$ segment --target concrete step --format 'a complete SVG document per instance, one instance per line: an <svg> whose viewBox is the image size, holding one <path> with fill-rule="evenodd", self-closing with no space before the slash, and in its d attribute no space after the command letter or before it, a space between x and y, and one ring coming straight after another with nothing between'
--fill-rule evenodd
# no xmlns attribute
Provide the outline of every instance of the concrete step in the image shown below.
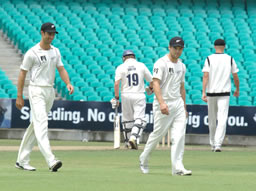
<svg viewBox="0 0 256 191"><path fill-rule="evenodd" d="M8 75L14 71L12 70L19 70L19 68L17 67L10 67L8 68L4 66L1 66L1 69L5 72L7 76L10 76Z"/></svg>
<svg viewBox="0 0 256 191"><path fill-rule="evenodd" d="M4 71L8 77L13 83L13 84L17 86L19 73L20 71L20 66L22 62L23 58L23 56L17 48L17 47L13 45L11 41L9 40L5 34L4 35L1 29L0 30L0 69ZM28 94L29 76L30 75L28 72L25 81L24 90L23 94L25 98L28 98ZM60 95L56 92L56 99L62 99Z"/></svg>
<svg viewBox="0 0 256 191"><path fill-rule="evenodd" d="M18 67L19 67L22 62L21 58L14 58L8 57L4 58L0 56L1 60L0 58L1 65L0 63L0 67L3 65L14 65Z"/></svg>

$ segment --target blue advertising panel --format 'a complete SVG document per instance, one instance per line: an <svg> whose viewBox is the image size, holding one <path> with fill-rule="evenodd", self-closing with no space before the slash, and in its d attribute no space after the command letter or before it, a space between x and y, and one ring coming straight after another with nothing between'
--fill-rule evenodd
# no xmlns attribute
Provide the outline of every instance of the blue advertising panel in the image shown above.
<svg viewBox="0 0 256 191"><path fill-rule="evenodd" d="M49 122L49 128L72 129L78 129L96 131L113 131L114 112L109 102L91 102L69 101L55 101L51 111L50 111L48 116ZM230 106L227 124L227 134L252 135L256 135L256 107L240 107ZM187 127L187 133L194 134L208 134L208 114L206 105L188 105L187 108L188 112ZM30 110L28 100L25 100L25 105L20 112L15 106L15 100L13 100L12 109L12 119L11 128L25 128L28 126L30 117ZM151 132L153 129L153 119L152 104L147 104L146 111L147 125L146 132ZM119 114L122 118L120 106L119 108Z"/></svg>
<svg viewBox="0 0 256 191"><path fill-rule="evenodd" d="M229 109L229 113L228 117L227 124L226 134L233 135L256 135L256 107L234 106L230 106ZM187 128L187 133L206 134L210 133L209 132L208 127L208 109L206 105L188 105L187 108L189 116L188 115Z"/></svg>

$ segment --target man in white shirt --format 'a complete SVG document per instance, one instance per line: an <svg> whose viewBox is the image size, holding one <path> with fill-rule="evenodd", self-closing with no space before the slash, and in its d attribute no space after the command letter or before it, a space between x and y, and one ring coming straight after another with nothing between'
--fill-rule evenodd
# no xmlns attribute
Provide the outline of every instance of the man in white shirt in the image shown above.
<svg viewBox="0 0 256 191"><path fill-rule="evenodd" d="M24 83L27 72L30 71L29 94L29 99L31 110L31 122L24 135L21 143L15 167L24 170L33 171L37 170L29 164L30 160L30 154L36 142L49 167L50 171L55 172L62 166L62 162L56 159L51 150L48 135L48 114L53 104L55 96L55 92L53 87L55 76L56 67L62 79L65 83L70 94L72 94L74 89L70 82L68 74L63 65L59 49L51 45L52 42L57 32L54 24L50 23L44 23L41 27L41 41L26 52L24 59L20 67L20 71L18 79L18 90L16 102L16 107L20 110L24 105L23 95Z"/></svg>
<svg viewBox="0 0 256 191"><path fill-rule="evenodd" d="M186 95L184 84L186 68L179 58L183 51L184 46L184 42L182 38L178 37L175 37L170 40L169 47L169 53L156 61L154 65L153 76L153 87L155 95L153 105L154 123L154 127L153 131L149 136L148 140L146 144L143 152L140 156L140 167L143 174L149 173L148 163L149 157L151 153L159 142L163 136L165 136L169 128L171 128L171 139L172 143L171 150L172 172L173 175L182 175L180 176L192 175L192 171L185 169L182 161L183 159L185 141L186 119L187 114L185 100L185 93Z"/></svg>
<svg viewBox="0 0 256 191"><path fill-rule="evenodd" d="M237 74L238 70L235 60L230 56L224 53L225 45L225 41L222 39L217 39L214 43L214 47L217 53L208 56L205 62L202 72L204 72L203 79L203 86L202 97L203 101L208 102L208 114L210 142L211 147L213 152L221 152L221 148L226 132L226 124L228 115L229 105L229 101L231 89L231 81L230 77L232 73L236 89L233 96L239 97L239 79ZM218 125L215 124L218 119Z"/></svg>
<svg viewBox="0 0 256 191"><path fill-rule="evenodd" d="M138 146L141 135L147 124L145 116L146 102L145 90L144 83L144 79L150 83L149 87L152 91L152 75L148 69L143 63L139 62L135 59L135 54L130 50L126 50L123 54L123 64L119 65L116 70L115 77L115 83L114 87L115 93L115 98L111 100L112 106L114 108L118 106L119 94L119 85L121 82L121 89L122 111L122 122L126 147L131 147L131 149L138 149ZM128 142L128 133L131 132L130 135Z"/></svg>

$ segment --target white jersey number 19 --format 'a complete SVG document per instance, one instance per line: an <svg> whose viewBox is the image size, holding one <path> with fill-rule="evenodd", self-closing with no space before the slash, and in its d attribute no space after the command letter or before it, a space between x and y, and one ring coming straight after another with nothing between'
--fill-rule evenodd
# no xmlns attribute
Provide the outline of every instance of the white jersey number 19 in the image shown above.
<svg viewBox="0 0 256 191"><path fill-rule="evenodd" d="M135 73L127 75L128 81L129 86L134 85L132 86L137 86L139 84L139 80L138 75L137 73Z"/></svg>

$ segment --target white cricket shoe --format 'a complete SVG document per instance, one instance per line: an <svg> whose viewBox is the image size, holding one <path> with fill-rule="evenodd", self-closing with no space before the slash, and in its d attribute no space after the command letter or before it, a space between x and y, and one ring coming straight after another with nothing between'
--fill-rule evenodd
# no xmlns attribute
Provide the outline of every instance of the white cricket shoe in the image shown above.
<svg viewBox="0 0 256 191"><path fill-rule="evenodd" d="M140 168L142 173L144 174L148 174L149 172L149 170L148 165L142 164L140 161Z"/></svg>
<svg viewBox="0 0 256 191"><path fill-rule="evenodd" d="M221 152L221 148L219 147L215 147L214 153L215 152Z"/></svg>
<svg viewBox="0 0 256 191"><path fill-rule="evenodd" d="M52 172L57 172L60 167L61 169L62 163L60 160L56 160L54 165L53 165L48 169Z"/></svg>
<svg viewBox="0 0 256 191"><path fill-rule="evenodd" d="M172 175L177 176L188 176L192 175L192 171L190 170L182 169L184 170L179 170L175 172L172 173Z"/></svg>
<svg viewBox="0 0 256 191"><path fill-rule="evenodd" d="M21 165L17 162L16 161L15 167L22 170L32 171L36 171L36 168L28 164Z"/></svg>

